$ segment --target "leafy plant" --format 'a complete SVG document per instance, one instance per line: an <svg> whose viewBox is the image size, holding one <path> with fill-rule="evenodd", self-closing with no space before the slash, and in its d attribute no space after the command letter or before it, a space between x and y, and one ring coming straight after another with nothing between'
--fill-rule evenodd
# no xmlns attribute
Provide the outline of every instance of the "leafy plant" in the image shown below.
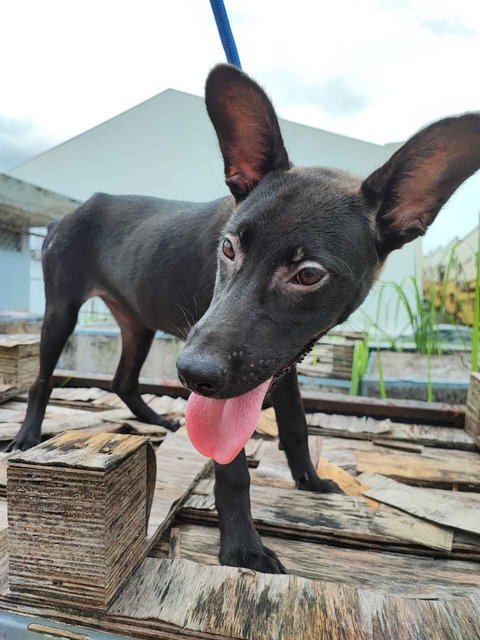
<svg viewBox="0 0 480 640"><path fill-rule="evenodd" d="M359 395L361 380L365 374L368 363L369 351L369 335L366 331L362 340L355 342L353 354L352 369L350 391L349 390L350 395Z"/></svg>
<svg viewBox="0 0 480 640"><path fill-rule="evenodd" d="M381 399L386 399L387 395L384 377L383 370L383 366L380 354L378 350L376 355L377 359L377 366L379 377L379 389Z"/></svg>
<svg viewBox="0 0 480 640"><path fill-rule="evenodd" d="M429 402L433 402L433 390L431 370L431 352L428 352L427 355L427 401Z"/></svg>
<svg viewBox="0 0 480 640"><path fill-rule="evenodd" d="M441 353L443 350L443 345L439 329L439 320L438 313L433 304L423 300L418 282L416 277L411 277L410 281L413 288L414 298L413 304L411 303L405 291L405 287L403 284L391 283L397 295L397 318L400 309L402 306L407 315L410 330L418 353L425 355L429 353Z"/></svg>

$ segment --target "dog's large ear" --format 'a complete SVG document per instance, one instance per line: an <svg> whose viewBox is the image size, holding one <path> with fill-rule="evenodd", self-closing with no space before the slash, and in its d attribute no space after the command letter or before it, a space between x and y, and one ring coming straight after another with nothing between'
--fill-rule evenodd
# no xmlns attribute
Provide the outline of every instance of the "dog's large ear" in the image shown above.
<svg viewBox="0 0 480 640"><path fill-rule="evenodd" d="M206 84L206 102L207 110L217 134L224 161L226 183L237 200L244 198L262 179L268 173L277 169L288 169L290 165L281 134L278 121L272 104L262 88L241 71L234 66L222 64L215 67L209 75Z"/></svg>
<svg viewBox="0 0 480 640"><path fill-rule="evenodd" d="M381 258L393 250L423 234L435 218L441 208L463 181L480 168L480 113L471 113L460 116L444 119L422 130L405 143L386 163L363 182L362 191L368 203L377 210L377 237L379 254Z"/></svg>

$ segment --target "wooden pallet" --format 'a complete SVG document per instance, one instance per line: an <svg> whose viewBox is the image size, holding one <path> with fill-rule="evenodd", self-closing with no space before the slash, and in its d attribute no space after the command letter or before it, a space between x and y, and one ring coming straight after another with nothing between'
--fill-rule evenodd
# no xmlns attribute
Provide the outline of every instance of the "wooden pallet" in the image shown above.
<svg viewBox="0 0 480 640"><path fill-rule="evenodd" d="M37 606L20 601L8 592L6 548L0 533L0 609L49 617L138 638L239 638L247 640L320 640L421 640L479 640L480 570L480 454L462 427L462 407L430 406L407 404L407 421L401 421L402 404L373 402L361 416L359 399L345 401L346 413L338 413L338 399L310 396L305 399L313 413L309 414L311 452L321 476L336 480L348 495L322 495L296 491L277 441L270 411L267 435L258 435L248 445L252 482L251 492L253 516L266 544L278 553L288 570L288 576L271 576L240 569L217 566L219 538L210 463L192 449L184 431L166 435L150 425L153 436L163 441L156 451L158 474L148 541L149 554L117 598L104 612L86 611L84 607ZM84 408L50 407L56 420L80 419L83 415L117 430L135 428L136 421L122 407L89 409L88 392L79 391ZM0 405L0 434L2 409L21 415L21 401ZM5 526L5 502L0 499L0 529ZM146 399L166 409L171 407L167 401Z"/></svg>

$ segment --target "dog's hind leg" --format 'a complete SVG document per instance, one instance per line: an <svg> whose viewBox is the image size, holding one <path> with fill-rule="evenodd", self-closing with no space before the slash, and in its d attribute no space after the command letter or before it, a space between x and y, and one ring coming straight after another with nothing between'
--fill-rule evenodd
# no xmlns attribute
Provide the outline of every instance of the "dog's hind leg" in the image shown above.
<svg viewBox="0 0 480 640"><path fill-rule="evenodd" d="M20 429L12 443L8 446L7 450L11 451L19 449L23 451L41 442L41 426L51 391L51 378L55 367L67 340L73 331L76 324L80 303L69 301L50 303L47 298L47 305L41 333L39 374L36 380L30 388L26 416Z"/></svg>
<svg viewBox="0 0 480 640"><path fill-rule="evenodd" d="M329 480L323 480L319 478L311 460L308 445L308 429L298 383L296 368L292 368L288 373L281 378L274 386L271 394L279 430L280 443L285 452L292 475L299 489L303 490L330 493L343 493L335 483Z"/></svg>
<svg viewBox="0 0 480 640"><path fill-rule="evenodd" d="M138 381L140 372L151 347L155 332L145 327L129 313L110 300L105 300L120 327L122 336L122 351L119 363L112 385L112 389L125 403L138 419L149 424L160 425L172 431L178 430L179 421L162 418L143 400L140 393Z"/></svg>

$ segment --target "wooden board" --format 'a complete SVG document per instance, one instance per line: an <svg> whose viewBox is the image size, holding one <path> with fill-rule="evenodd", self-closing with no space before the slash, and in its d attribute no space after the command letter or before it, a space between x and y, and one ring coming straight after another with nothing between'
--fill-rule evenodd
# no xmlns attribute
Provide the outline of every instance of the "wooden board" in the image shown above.
<svg viewBox="0 0 480 640"><path fill-rule="evenodd" d="M7 517L8 513L8 510L7 503L6 499L0 499L0 533L5 530L7 529L8 523Z"/></svg>
<svg viewBox="0 0 480 640"><path fill-rule="evenodd" d="M389 399L385 400L360 396L351 396L340 394L324 393L304 390L302 394L304 405L308 410L353 415L365 415L382 418L395 418L404 421L424 422L460 427L464 427L465 413L465 407L461 405L452 405L444 403L429 403L420 401ZM111 386L112 376L107 374L95 374L57 369L54 373L54 382L55 386L82 387L88 387L93 386L109 390ZM176 397L188 398L189 392L176 380L167 380L163 379L155 380L140 378L140 388L143 393L152 393L158 395L170 395Z"/></svg>
<svg viewBox="0 0 480 640"><path fill-rule="evenodd" d="M476 451L476 446L474 440L465 430L454 427L450 427L422 424L414 424L395 422L389 419L380 420L367 417L360 418L355 416L339 415L333 415L321 413L312 413L307 415L310 433L322 435L371 440L381 439L429 446Z"/></svg>
<svg viewBox="0 0 480 640"><path fill-rule="evenodd" d="M347 546L359 546L375 548L383 548L387 546L392 549L408 548L417 554L421 549L425 553L427 549L440 551L447 556L451 554L453 534L450 530L426 522L395 509L383 505L375 512L362 497L354 497L331 494L317 494L275 487L259 486L254 484L251 488L252 516L259 530L277 535L287 532L307 540L326 541ZM213 491L213 479L206 479L196 485L192 494L187 500L182 511L183 517L194 522L216 522L216 516ZM383 518L374 520L377 513L381 513Z"/></svg>
<svg viewBox="0 0 480 640"><path fill-rule="evenodd" d="M470 494L463 492L438 492L433 489L426 489L408 486L377 474L364 473L358 478L361 482L372 487L364 492L365 495L383 503L396 507L411 514L437 523L442 525L460 529L480 535L480 495L476 494L473 498Z"/></svg>
<svg viewBox="0 0 480 640"><path fill-rule="evenodd" d="M263 541L266 546L276 552L281 559L289 574L325 581L380 589L385 593L426 598L456 597L467 594L480 587L480 564L476 562L424 558L378 551L348 549L328 545L264 536ZM218 553L220 541L219 531L215 528L185 524L175 529L175 557L208 564L218 564ZM160 556L160 547L151 552ZM168 547L163 553L169 553Z"/></svg>
<svg viewBox="0 0 480 640"><path fill-rule="evenodd" d="M476 594L453 600L432 601L398 597L382 593L377 590L359 589L345 585L290 576L271 576L228 567L208 567L183 560L172 560L148 558L135 574L122 595L112 606L109 613L125 619L132 619L132 630L134 624L147 619L165 621L180 628L217 634L221 637L239 638L247 640L320 640L397 640L478 640L478 615Z"/></svg>
<svg viewBox="0 0 480 640"><path fill-rule="evenodd" d="M480 598L476 593L452 599L428 600L401 597L383 593L375 589L348 587L341 588L332 583L302 579L295 576L268 576L226 567L204 567L196 590L190 589L200 566L183 560L171 561L150 559L146 560L140 571L132 577L130 587L137 590L134 606L122 601L120 614L115 601L108 614L94 617L83 611L25 607L0 595L0 609L59 620L132 637L156 640L174 640L181 638L200 640L227 640L233 638L266 640L480 640L478 625ZM200 606L191 609L192 600ZM3 571L0 558L0 579ZM144 589L145 599L140 597Z"/></svg>
<svg viewBox="0 0 480 640"><path fill-rule="evenodd" d="M19 465L23 467L33 465L64 467L71 469L85 469L93 471L105 472L117 465L119 461L129 456L147 443L147 439L141 436L103 433L97 434L91 434L75 431L68 431L37 446L9 457L9 465Z"/></svg>
<svg viewBox="0 0 480 640"><path fill-rule="evenodd" d="M42 435L47 438L65 431L74 429L93 430L105 424L103 414L109 412L94 412L76 408L61 406L48 405L42 425ZM0 405L0 442L8 442L12 440L20 428L26 413L26 402L10 401ZM107 431L111 430L111 426L105 426L104 430Z"/></svg>
<svg viewBox="0 0 480 640"><path fill-rule="evenodd" d="M471 373L470 382L467 400L465 424L465 428L475 441L480 448L480 373Z"/></svg>
<svg viewBox="0 0 480 640"><path fill-rule="evenodd" d="M148 530L148 547L152 546L164 530L170 523L175 513L181 506L198 479L211 467L211 461L196 451L191 444L184 427L175 432L170 432L163 443L156 451L157 477Z"/></svg>
<svg viewBox="0 0 480 640"><path fill-rule="evenodd" d="M258 465L251 473L252 482L255 484L288 488L294 488L295 484L288 466L284 451L280 450L278 440L268 440L263 443ZM312 462L315 467L318 465L320 459L322 444L322 439L316 435L309 438L309 449Z"/></svg>
<svg viewBox="0 0 480 640"><path fill-rule="evenodd" d="M451 487L456 485L471 490L480 490L480 456L475 453L461 451L425 450L422 455L406 453L399 451L388 451L379 449L374 451L362 450L355 451L356 468L359 473L365 472L381 474L402 482L423 486L438 487Z"/></svg>
<svg viewBox="0 0 480 640"><path fill-rule="evenodd" d="M109 610L109 614L131 619L159 619L181 628L218 634L222 637L237 638L248 640L317 640L321 638L362 640L367 637L363 633L356 589L351 587L313 581L295 576L275 576L229 567L206 566L187 561L147 558Z"/></svg>

